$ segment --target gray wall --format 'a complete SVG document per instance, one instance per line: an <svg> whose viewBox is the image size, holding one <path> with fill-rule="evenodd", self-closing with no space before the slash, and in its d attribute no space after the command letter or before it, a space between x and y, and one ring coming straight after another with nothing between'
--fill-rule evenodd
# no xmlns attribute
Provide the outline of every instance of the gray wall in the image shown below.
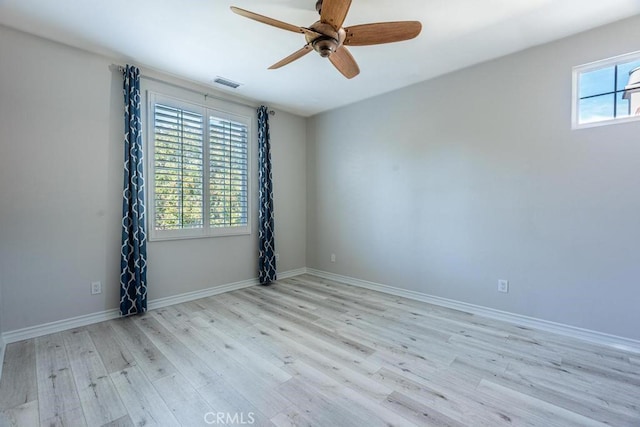
<svg viewBox="0 0 640 427"><path fill-rule="evenodd" d="M308 124L308 213L307 266L314 268L446 298L640 340L640 294L637 287L640 274L640 122L572 131L570 127L572 66L637 50L640 37L640 16L589 32L528 50L314 117ZM496 291L498 278L510 280L510 292L502 295ZM330 253L336 253L336 263L330 262Z"/></svg>
<svg viewBox="0 0 640 427"><path fill-rule="evenodd" d="M115 308L118 304L119 253L123 151L122 144L122 80L119 74L108 69L113 60L0 27L0 282L2 286L1 320L4 332ZM149 244L149 298L156 299L257 277L257 243L255 226L252 236L153 242ZM274 178L278 233L276 245L281 257L279 272L305 267L306 212L305 208L306 178L304 167L306 155L306 119L279 112L271 120L273 162L277 168ZM103 295L90 295L90 281L103 281ZM193 85L167 78L177 84Z"/></svg>

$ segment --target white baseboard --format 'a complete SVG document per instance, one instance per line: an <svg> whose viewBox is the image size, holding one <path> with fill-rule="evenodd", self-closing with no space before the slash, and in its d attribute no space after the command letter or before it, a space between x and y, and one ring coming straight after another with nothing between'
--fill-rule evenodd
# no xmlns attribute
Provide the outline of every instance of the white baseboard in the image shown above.
<svg viewBox="0 0 640 427"><path fill-rule="evenodd" d="M640 341L567 325L521 315L439 297L363 280L314 269L307 268L307 273L319 277L344 283L363 288L432 304L518 325L554 333L598 344L636 353L640 353Z"/></svg>
<svg viewBox="0 0 640 427"><path fill-rule="evenodd" d="M208 297L215 295L249 287L260 284L256 278L244 281L238 282L213 287L199 291L190 292L173 296L151 300L148 302L148 310L152 310L186 302Z"/></svg>
<svg viewBox="0 0 640 427"><path fill-rule="evenodd" d="M62 331L78 327L113 319L120 317L118 309L112 309L66 319L6 332L2 334L4 341L8 344L45 335Z"/></svg>
<svg viewBox="0 0 640 427"><path fill-rule="evenodd" d="M6 332L0 336L0 342L11 343L79 327L114 319L120 317L119 309L112 309L103 311L61 320L39 325ZM190 292L168 297L149 300L148 305L148 310L156 309L232 291L249 287L260 284L257 279L251 279L249 280L221 285L198 291ZM278 279L284 279L306 273L306 268L299 269L278 273ZM1 350L0 356L3 356L4 348L3 343ZM3 358L0 358L0 367L3 360Z"/></svg>
<svg viewBox="0 0 640 427"><path fill-rule="evenodd" d="M299 269L287 271L288 272L279 273L277 274L277 278L278 280L283 279L285 279L308 273L308 269L305 267Z"/></svg>

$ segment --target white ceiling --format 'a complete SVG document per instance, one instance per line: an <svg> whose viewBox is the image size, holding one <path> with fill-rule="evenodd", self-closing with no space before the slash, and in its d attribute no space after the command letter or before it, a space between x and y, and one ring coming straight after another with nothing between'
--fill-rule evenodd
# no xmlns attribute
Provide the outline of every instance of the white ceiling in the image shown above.
<svg viewBox="0 0 640 427"><path fill-rule="evenodd" d="M281 30L236 15L228 8L233 5L295 25L308 26L318 19L314 0L55 0L0 0L0 23L14 28L73 46L103 54L147 68L168 73L218 88L212 81L217 75L243 84L232 93L239 96L267 103L272 107L307 116L351 103L532 46L560 38L640 13L640 0L354 0L344 26L381 21L420 20L424 30L416 39L393 44L350 48L361 69L361 75L347 81L328 61L313 52L280 70L266 70L269 66L303 46L303 35Z"/></svg>

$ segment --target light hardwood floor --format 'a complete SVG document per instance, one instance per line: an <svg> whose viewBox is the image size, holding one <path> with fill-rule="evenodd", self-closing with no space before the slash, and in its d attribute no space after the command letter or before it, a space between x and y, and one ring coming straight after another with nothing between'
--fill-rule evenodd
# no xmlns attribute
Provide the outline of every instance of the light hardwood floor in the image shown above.
<svg viewBox="0 0 640 427"><path fill-rule="evenodd" d="M348 427L432 425L437 426L640 426L640 356L460 312L304 275L280 281L269 287L253 287L153 311L143 316L115 320L7 345L0 391L0 425L38 426L224 425L329 426Z"/></svg>

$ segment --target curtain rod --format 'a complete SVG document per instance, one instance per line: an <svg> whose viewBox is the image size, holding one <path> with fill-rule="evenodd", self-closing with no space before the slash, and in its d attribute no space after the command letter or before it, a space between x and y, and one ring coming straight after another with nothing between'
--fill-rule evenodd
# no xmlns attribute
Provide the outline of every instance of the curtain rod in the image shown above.
<svg viewBox="0 0 640 427"><path fill-rule="evenodd" d="M161 83L204 96L206 102L207 98L212 98L218 100L252 108L258 108L255 104L244 103L239 101L232 100L196 90L157 78L141 74L141 78ZM112 64L112 67L116 69L121 73L125 71L125 67L117 64ZM277 113L273 109L269 109L268 112L269 115L273 116Z"/></svg>

